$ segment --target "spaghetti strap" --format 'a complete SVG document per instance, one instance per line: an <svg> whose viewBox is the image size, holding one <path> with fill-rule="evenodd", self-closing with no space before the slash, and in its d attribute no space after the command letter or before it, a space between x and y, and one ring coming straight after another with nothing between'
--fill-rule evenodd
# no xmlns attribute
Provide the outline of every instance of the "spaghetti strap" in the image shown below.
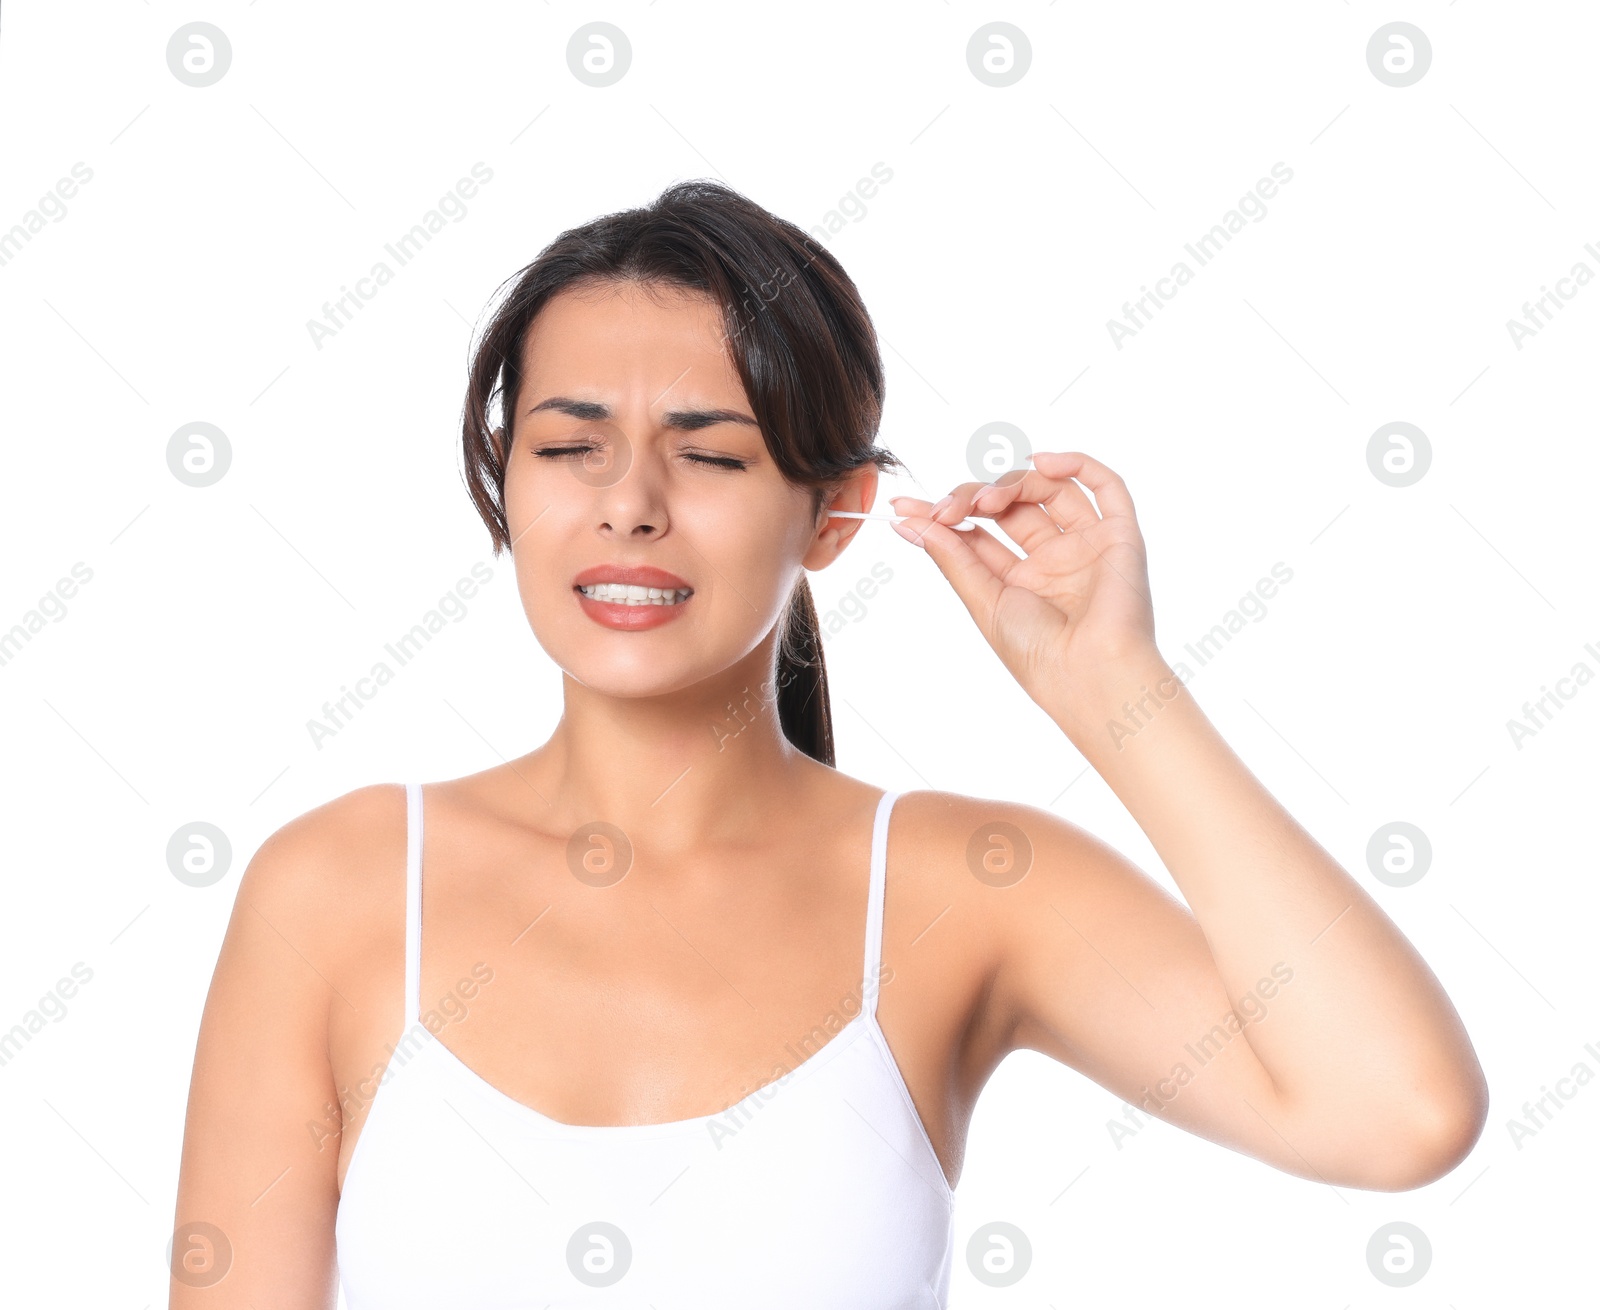
<svg viewBox="0 0 1600 1310"><path fill-rule="evenodd" d="M880 967L886 881L886 857L889 820L895 800L902 793L885 790L877 806L873 828L865 948L865 961L862 984L863 1010L868 1016L875 1016L879 986L878 975Z"/></svg>
<svg viewBox="0 0 1600 1310"><path fill-rule="evenodd" d="M421 783L408 781L405 785L407 804L407 839L404 1018L402 1032L409 1031L418 1020L420 1009L420 993L421 873L423 838L423 812Z"/></svg>

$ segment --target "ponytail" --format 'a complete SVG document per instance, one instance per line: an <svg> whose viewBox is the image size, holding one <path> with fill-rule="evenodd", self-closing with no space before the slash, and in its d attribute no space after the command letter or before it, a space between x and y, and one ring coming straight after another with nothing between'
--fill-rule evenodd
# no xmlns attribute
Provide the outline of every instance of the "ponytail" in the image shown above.
<svg viewBox="0 0 1600 1310"><path fill-rule="evenodd" d="M792 592L779 637L776 680L779 718L784 735L797 749L831 767L836 767L829 697L819 622L807 580L803 573Z"/></svg>

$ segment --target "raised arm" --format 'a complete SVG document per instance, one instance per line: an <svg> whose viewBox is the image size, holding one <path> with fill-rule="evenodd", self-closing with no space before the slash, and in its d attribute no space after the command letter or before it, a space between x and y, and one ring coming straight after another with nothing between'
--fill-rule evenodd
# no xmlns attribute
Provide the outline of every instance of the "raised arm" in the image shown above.
<svg viewBox="0 0 1600 1310"><path fill-rule="evenodd" d="M1155 647L1142 541L1122 479L1086 455L1038 453L1033 469L972 501L976 483L957 488L939 517L992 516L1027 553L1020 558L987 533L957 534L900 499L906 527L928 549L1008 668L1105 780L1144 830L1181 891L1186 909L1109 847L1045 811L1016 806L1011 817L1033 853L1027 875L991 897L1004 931L996 988L1015 1023L1016 1041L1074 1065L1128 1100L1191 1130L1306 1177L1387 1191L1420 1186L1454 1167L1478 1139L1487 1113L1486 1081L1458 1015L1426 963L1367 893L1272 797L1224 741ZM975 832L994 822L992 805L969 816ZM1099 511L1072 479L1076 476L1094 491ZM1008 837L995 828L999 861Z"/></svg>
<svg viewBox="0 0 1600 1310"><path fill-rule="evenodd" d="M1323 918L1321 894L1293 869L1272 837L1238 853L1225 872L1241 894L1212 903L1202 919L1106 843L1056 815L1024 805L966 799L951 816L953 850L978 833L996 882L979 893L997 945L992 1005L1013 1049L1034 1049L1077 1069L1139 1110L1290 1173L1334 1185L1391 1191L1423 1186L1455 1167L1477 1138L1482 1122L1481 1075L1456 1013L1424 962L1359 888ZM1280 889L1253 896L1262 883Z"/></svg>

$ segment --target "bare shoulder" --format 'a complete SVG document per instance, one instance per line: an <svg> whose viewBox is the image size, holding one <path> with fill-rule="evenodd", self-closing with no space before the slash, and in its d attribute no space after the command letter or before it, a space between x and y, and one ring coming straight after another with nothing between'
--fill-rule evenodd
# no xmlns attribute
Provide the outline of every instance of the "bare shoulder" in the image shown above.
<svg viewBox="0 0 1600 1310"><path fill-rule="evenodd" d="M1117 957L1135 940L1160 940L1169 945L1192 934L1193 922L1186 906L1111 845L1078 824L1044 808L1025 803L939 791L919 791L906 795L909 858L930 891L950 905L984 975L986 1023L1004 1035L1003 1048L1031 1047L1062 1058L1065 1051L1060 1032L1041 1019L1041 997L1058 997L1083 984L1080 996L1093 996L1103 983L1108 959Z"/></svg>
<svg viewBox="0 0 1600 1310"><path fill-rule="evenodd" d="M885 927L885 961L916 1001L900 1002L914 1018L901 1029L901 1052L916 1079L920 1067L929 1082L951 1090L950 1125L964 1122L988 1078L1011 1050L1040 1044L1032 1001L1041 987L1057 990L1071 979L1049 970L1060 967L1071 936L1056 911L1081 919L1072 889L1086 886L1103 845L1084 830L1046 810L1019 802L930 789L907 791L896 801L890 836L888 904ZM1040 938L1052 941L1051 957L1040 964Z"/></svg>
<svg viewBox="0 0 1600 1310"><path fill-rule="evenodd" d="M1059 885L1079 870L1116 853L1111 847L1084 828L1048 810L1025 803L935 790L907 792L896 804L897 812L903 813L904 841L913 862L930 877L950 880L949 890L1021 888L1032 877L1031 890L1049 890L1040 884ZM978 902L997 908L1004 903L1000 898L975 894Z"/></svg>
<svg viewBox="0 0 1600 1310"><path fill-rule="evenodd" d="M896 802L891 873L900 882L899 896L921 904L924 913L936 910L945 917L947 939L960 936L960 955L986 991L991 991L1013 936L1008 927L1019 914L1038 913L1041 901L1072 872L1095 841L1088 833L1049 812L1024 803L930 789L905 792Z"/></svg>
<svg viewBox="0 0 1600 1310"><path fill-rule="evenodd" d="M331 978L353 947L373 933L377 914L403 893L403 879L396 876L405 859L405 788L392 784L372 784L347 792L284 823L261 843L241 879L234 914L249 912L279 932L312 966Z"/></svg>
<svg viewBox="0 0 1600 1310"><path fill-rule="evenodd" d="M341 887L324 881L330 874L345 883L398 852L404 857L406 799L403 786L385 782L355 788L289 820L264 839L245 876L259 896L285 895L315 885L323 892L339 893Z"/></svg>
<svg viewBox="0 0 1600 1310"><path fill-rule="evenodd" d="M322 1305L331 1284L338 1151L326 1151L306 1126L321 1121L338 1099L329 1053L330 1007L349 990L350 971L379 920L374 889L384 860L403 859L404 793L394 786L373 786L347 794L284 823L259 846L241 879L202 1013L188 1103L177 1202L178 1225L201 1219L228 1234L235 1255L228 1279L234 1303ZM173 1310L201 1305L202 1294L176 1284L170 1297ZM264 1193L240 1185L243 1179L276 1179Z"/></svg>

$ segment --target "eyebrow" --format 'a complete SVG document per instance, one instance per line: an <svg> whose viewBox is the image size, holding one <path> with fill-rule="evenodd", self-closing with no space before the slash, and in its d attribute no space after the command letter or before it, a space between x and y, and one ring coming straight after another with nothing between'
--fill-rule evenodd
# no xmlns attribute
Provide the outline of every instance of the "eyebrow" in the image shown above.
<svg viewBox="0 0 1600 1310"><path fill-rule="evenodd" d="M717 424L731 422L759 428L757 421L751 416L736 410L719 408L715 409L675 410L667 411L662 417L662 424L671 429L694 431ZM544 410L554 410L582 420L597 421L610 420L613 416L610 407L602 403L557 396L546 399L525 412L525 417Z"/></svg>

